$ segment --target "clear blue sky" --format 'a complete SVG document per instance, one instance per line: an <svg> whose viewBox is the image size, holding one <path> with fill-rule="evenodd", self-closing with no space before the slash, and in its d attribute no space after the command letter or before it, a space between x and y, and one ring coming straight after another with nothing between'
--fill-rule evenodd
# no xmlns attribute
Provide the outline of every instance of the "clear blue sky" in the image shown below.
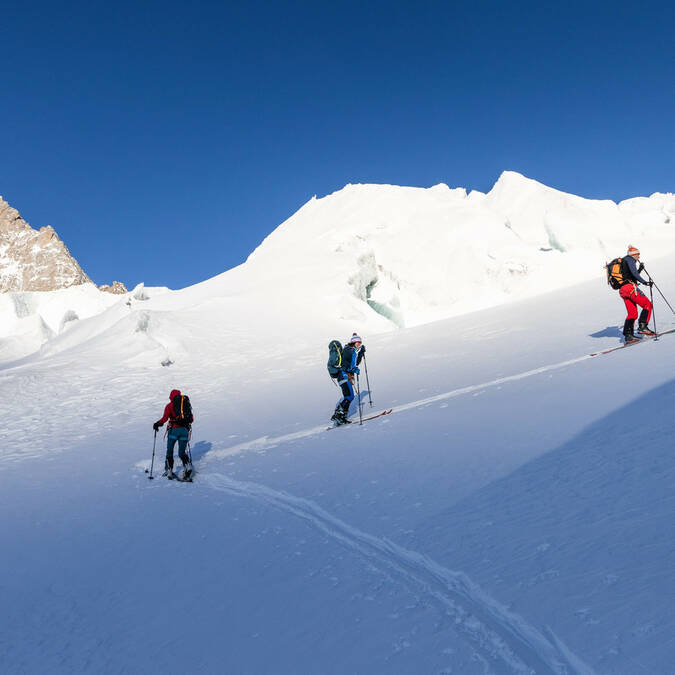
<svg viewBox="0 0 675 675"><path fill-rule="evenodd" d="M315 194L322 196L351 183L370 182L428 186L441 182L486 192L504 169L515 170L554 187L588 197L615 199L675 190L675 11L671 2L326 2L69 2L36 2L5 5L0 17L0 193L35 227L51 224L94 281L181 287L206 279L244 261L265 236Z"/></svg>

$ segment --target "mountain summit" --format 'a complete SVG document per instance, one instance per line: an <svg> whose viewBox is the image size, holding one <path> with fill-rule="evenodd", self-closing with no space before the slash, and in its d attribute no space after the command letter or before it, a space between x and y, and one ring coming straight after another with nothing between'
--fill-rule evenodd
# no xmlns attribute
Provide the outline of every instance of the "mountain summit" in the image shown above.
<svg viewBox="0 0 675 675"><path fill-rule="evenodd" d="M349 185L327 196L310 200L263 241L241 268L249 280L248 286L264 284L304 298L314 307L330 305L332 312L364 326L360 313L369 308L399 327L409 327L533 296L594 278L603 280L603 263L625 252L629 244L639 245L648 260L675 250L675 235L670 224L675 216L675 196L666 193L623 201L593 200L556 190L512 171L505 171L487 194L439 184L427 189L373 184ZM360 309L353 306L353 300L360 302ZM287 264L292 251L292 265Z"/></svg>
<svg viewBox="0 0 675 675"><path fill-rule="evenodd" d="M20 217L20 213L0 197L0 292L17 291L50 291L90 282L89 278L69 252L52 227L46 226L36 230Z"/></svg>

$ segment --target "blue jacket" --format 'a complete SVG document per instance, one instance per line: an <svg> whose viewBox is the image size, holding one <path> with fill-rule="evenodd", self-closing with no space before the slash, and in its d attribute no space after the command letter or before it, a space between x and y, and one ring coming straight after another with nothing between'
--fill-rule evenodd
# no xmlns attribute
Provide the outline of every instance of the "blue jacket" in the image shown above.
<svg viewBox="0 0 675 675"><path fill-rule="evenodd" d="M625 256L622 260L621 272L625 283L638 282L648 286L649 281L642 278L639 273L637 263L633 256Z"/></svg>
<svg viewBox="0 0 675 675"><path fill-rule="evenodd" d="M345 372L350 373L359 365L365 352L365 347L363 344L358 351L354 348L353 344L349 343L344 347L342 356L343 360L343 365L342 367Z"/></svg>

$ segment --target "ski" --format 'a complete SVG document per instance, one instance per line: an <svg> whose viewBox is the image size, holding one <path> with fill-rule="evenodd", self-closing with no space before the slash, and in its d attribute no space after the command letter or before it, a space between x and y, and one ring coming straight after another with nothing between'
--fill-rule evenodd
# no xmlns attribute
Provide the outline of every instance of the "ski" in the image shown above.
<svg viewBox="0 0 675 675"><path fill-rule="evenodd" d="M381 413L371 416L362 419L361 422L363 422L379 418L386 415L392 413L393 409L389 409L381 412ZM327 427L327 430L338 428L343 426L347 426L354 425L358 426L361 424L357 424L356 420L355 420L347 423L348 424L343 424L335 426L331 426Z"/></svg>
<svg viewBox="0 0 675 675"><path fill-rule="evenodd" d="M370 416L362 419L363 422L381 417L392 413L393 409L388 409L376 415Z"/></svg>
<svg viewBox="0 0 675 675"><path fill-rule="evenodd" d="M644 340L642 339L637 339L630 342L625 343L602 351L589 354L589 356L593 357L595 356L607 354L612 352L639 344Z"/></svg>
<svg viewBox="0 0 675 675"><path fill-rule="evenodd" d="M675 328L660 332L653 336L647 336L633 340L633 341L626 343L600 351L589 354L589 356L593 357L610 353L627 347L631 347L644 342L648 342L657 340L664 335L675 333Z"/></svg>

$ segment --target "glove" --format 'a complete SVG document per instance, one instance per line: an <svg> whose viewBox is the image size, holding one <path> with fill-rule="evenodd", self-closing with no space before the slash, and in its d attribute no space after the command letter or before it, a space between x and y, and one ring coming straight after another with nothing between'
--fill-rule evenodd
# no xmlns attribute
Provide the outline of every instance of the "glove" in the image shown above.
<svg viewBox="0 0 675 675"><path fill-rule="evenodd" d="M156 433L159 429L161 425L160 426L159 422L155 422L154 424L153 422L153 428Z"/></svg>
<svg viewBox="0 0 675 675"><path fill-rule="evenodd" d="M365 345L362 345L360 351L361 354L364 355L365 355L366 351L366 349Z"/></svg>
<svg viewBox="0 0 675 675"><path fill-rule="evenodd" d="M647 285L651 288L654 284L653 280L650 279Z"/></svg>
<svg viewBox="0 0 675 675"><path fill-rule="evenodd" d="M358 367L354 367L351 372L354 374L359 375L360 373L360 369Z"/></svg>

